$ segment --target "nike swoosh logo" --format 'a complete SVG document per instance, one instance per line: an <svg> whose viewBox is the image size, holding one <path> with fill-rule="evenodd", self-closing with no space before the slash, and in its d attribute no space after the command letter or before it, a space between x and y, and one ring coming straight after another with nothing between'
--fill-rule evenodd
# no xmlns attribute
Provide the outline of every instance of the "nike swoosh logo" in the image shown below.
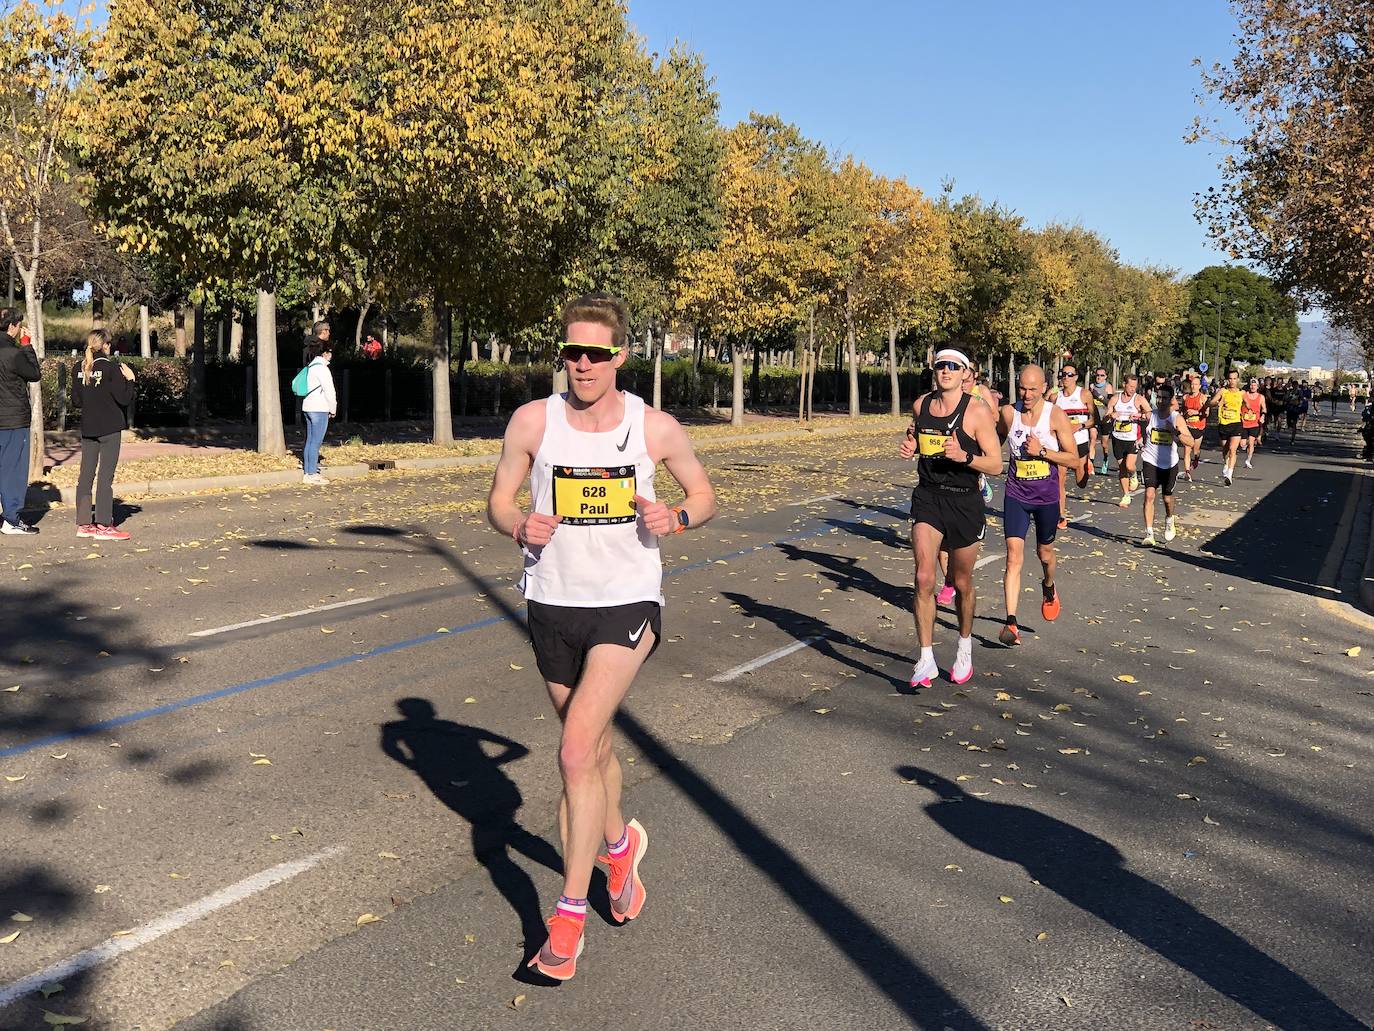
<svg viewBox="0 0 1374 1031"><path fill-rule="evenodd" d="M630 434L631 434L632 428L627 428L626 436L624 440L621 444L617 445L617 450L621 452L625 451L627 447Z"/></svg>
<svg viewBox="0 0 1374 1031"><path fill-rule="evenodd" d="M629 634L630 643L637 643L647 626L648 622L646 619L638 630Z"/></svg>

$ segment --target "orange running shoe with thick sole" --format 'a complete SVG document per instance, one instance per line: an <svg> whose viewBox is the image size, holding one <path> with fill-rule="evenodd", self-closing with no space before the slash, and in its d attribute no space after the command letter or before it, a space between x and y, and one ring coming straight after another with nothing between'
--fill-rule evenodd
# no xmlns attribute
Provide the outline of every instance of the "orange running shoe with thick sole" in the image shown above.
<svg viewBox="0 0 1374 1031"><path fill-rule="evenodd" d="M1042 604L1041 608L1042 616L1045 620L1051 622L1057 619L1061 611L1061 604L1057 591L1057 587L1051 587L1049 597L1042 597Z"/></svg>
<svg viewBox="0 0 1374 1031"><path fill-rule="evenodd" d="M647 832L637 820L632 819L626 824L629 841L625 854L619 859L604 855L597 858L609 866L608 888L611 915L620 924L638 917L644 904L646 894L639 872L639 867L647 850L648 844Z"/></svg>
<svg viewBox="0 0 1374 1031"><path fill-rule="evenodd" d="M570 980L576 972L576 962L583 952L585 943L583 934L584 922L565 916L556 914L548 920L549 934L547 940L536 955L527 965L548 977L560 981Z"/></svg>

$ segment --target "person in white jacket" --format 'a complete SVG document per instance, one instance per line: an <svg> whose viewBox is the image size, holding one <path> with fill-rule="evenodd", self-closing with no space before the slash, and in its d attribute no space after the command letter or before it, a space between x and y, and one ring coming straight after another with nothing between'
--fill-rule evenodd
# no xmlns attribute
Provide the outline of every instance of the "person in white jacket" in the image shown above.
<svg viewBox="0 0 1374 1031"><path fill-rule="evenodd" d="M303 455L304 476L303 482L314 485L324 485L331 482L320 473L319 455L329 421L336 413L337 403L334 383L329 366L332 356L329 340L317 340L310 345L313 355L308 366L308 392L302 401L302 410L306 423L306 438Z"/></svg>

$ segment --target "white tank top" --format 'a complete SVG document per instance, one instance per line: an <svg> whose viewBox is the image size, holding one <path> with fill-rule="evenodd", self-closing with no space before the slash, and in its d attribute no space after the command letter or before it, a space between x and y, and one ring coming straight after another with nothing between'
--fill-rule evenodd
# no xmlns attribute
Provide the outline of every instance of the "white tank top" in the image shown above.
<svg viewBox="0 0 1374 1031"><path fill-rule="evenodd" d="M1144 462L1161 469L1169 469L1175 466L1179 460L1177 444L1172 429L1172 415L1162 419L1156 411L1152 411L1146 434L1142 455Z"/></svg>
<svg viewBox="0 0 1374 1031"><path fill-rule="evenodd" d="M645 402L637 396L624 391L624 419L614 431L582 432L568 425L566 399L559 393L547 398L545 431L530 473L532 511L542 514L563 516L548 546L524 549L524 575L520 587L526 599L552 605L585 608L602 608L647 601L663 604L662 571L658 538L643 529L631 502L635 494L654 501L655 463L648 454L644 428Z"/></svg>
<svg viewBox="0 0 1374 1031"><path fill-rule="evenodd" d="M1055 399L1055 405L1063 410L1068 417L1074 429L1074 439L1077 444L1086 444L1089 439L1088 421L1090 416L1091 402L1084 397L1085 391L1080 386L1071 397L1060 390Z"/></svg>
<svg viewBox="0 0 1374 1031"><path fill-rule="evenodd" d="M1051 428L1052 406L1047 403L1042 405L1040 416L1032 427L1023 423L1024 411L1019 400L1013 407L1015 414L1008 432L1007 440L1013 456L1022 454L1026 442L1032 434L1038 437L1044 450L1058 450L1059 445L1056 435Z"/></svg>
<svg viewBox="0 0 1374 1031"><path fill-rule="evenodd" d="M1114 396L1109 413L1113 423L1112 434L1115 439L1126 441L1136 441L1139 436L1139 424L1129 420L1136 419L1139 415L1134 396L1128 400L1123 393L1119 393Z"/></svg>

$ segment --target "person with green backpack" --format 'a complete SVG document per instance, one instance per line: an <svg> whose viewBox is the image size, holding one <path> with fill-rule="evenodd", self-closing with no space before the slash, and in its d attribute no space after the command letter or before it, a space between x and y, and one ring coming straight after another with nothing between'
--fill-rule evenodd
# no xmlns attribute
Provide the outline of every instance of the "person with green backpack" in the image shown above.
<svg viewBox="0 0 1374 1031"><path fill-rule="evenodd" d="M312 485L327 485L330 481L320 473L319 455L330 418L336 414L337 401L334 383L329 367L333 351L328 340L316 338L307 347L307 364L292 381L293 394L302 398L302 410L306 423L306 436L303 454L303 482Z"/></svg>

